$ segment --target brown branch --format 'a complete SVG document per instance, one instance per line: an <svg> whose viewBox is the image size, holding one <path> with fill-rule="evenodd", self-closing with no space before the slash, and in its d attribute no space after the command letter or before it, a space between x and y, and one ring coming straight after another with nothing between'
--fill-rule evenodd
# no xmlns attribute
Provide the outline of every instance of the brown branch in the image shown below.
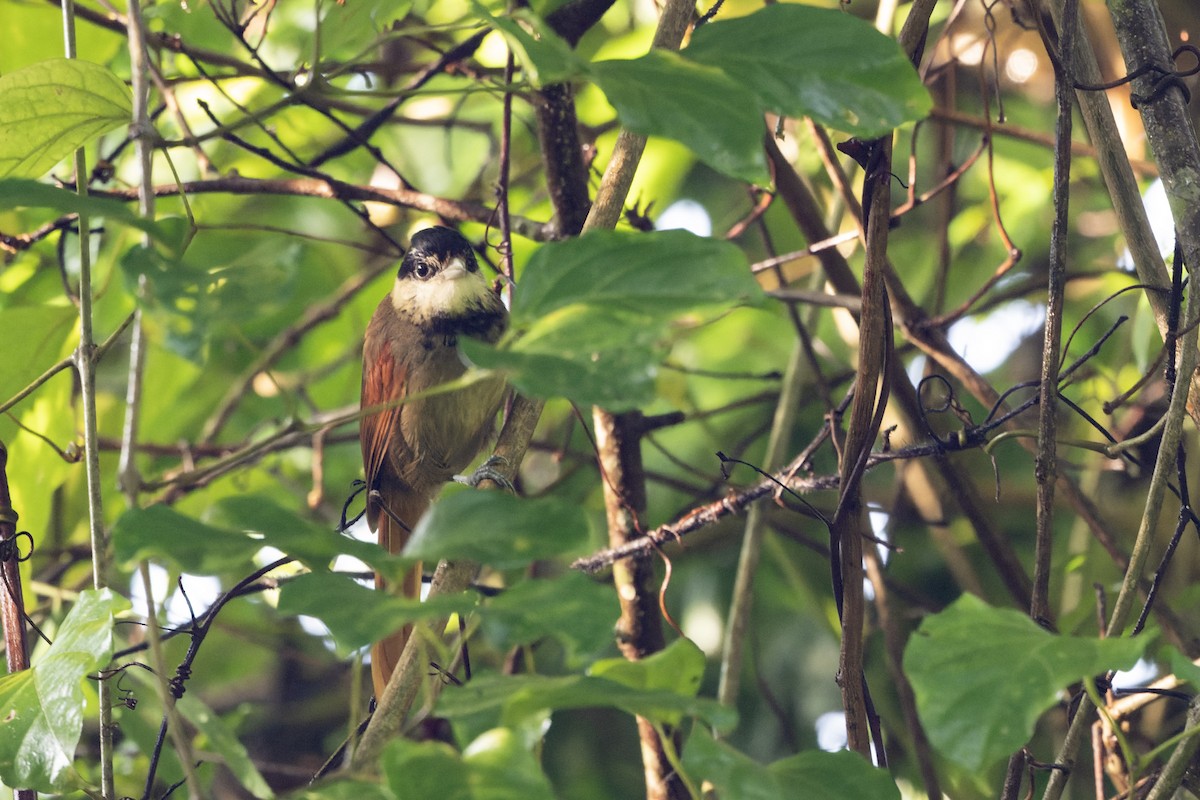
<svg viewBox="0 0 1200 800"><path fill-rule="evenodd" d="M7 475L8 452L4 443L0 441L0 540L6 553L0 557L0 569L3 584L0 588L0 616L2 620L8 672L12 673L27 669L29 662L25 628L23 598L19 565L15 548L16 544L18 514L12 506Z"/></svg>
<svg viewBox="0 0 1200 800"><path fill-rule="evenodd" d="M584 162L574 102L574 92L569 84L553 84L543 88L535 101L538 134L551 202L555 210L556 239L577 234L583 228L590 206L587 179L587 168Z"/></svg>
<svg viewBox="0 0 1200 800"><path fill-rule="evenodd" d="M888 672L893 682L909 739L924 785L926 793L931 800L940 800L943 796L935 767L933 751L918 715L914 691L902 666L905 638L899 624L878 551L874 548L867 548L864 554L867 574L874 590L874 603L878 617L878 623L883 632Z"/></svg>
<svg viewBox="0 0 1200 800"><path fill-rule="evenodd" d="M18 516L12 505L6 470L8 453L4 443L0 441L0 584L0 624L3 630L8 674L29 669L29 660L25 626L25 613L17 548L18 544L16 526ZM15 800L34 800L38 795L31 789L13 789Z"/></svg>
<svg viewBox="0 0 1200 800"><path fill-rule="evenodd" d="M570 567L594 574L620 559L642 556L718 522L729 516L741 513L752 503L768 496L776 496L782 487L798 494L835 490L839 487L839 475L829 475L797 479L794 474L811 454L807 448L788 465L756 484L728 494L721 499L692 508L677 519L646 532L644 537L629 542L618 547L602 550L574 561ZM939 444L924 443L893 451L871 453L863 469L868 470L893 461L928 457L941 450ZM815 442L823 441L825 436L819 433Z"/></svg>
<svg viewBox="0 0 1200 800"><path fill-rule="evenodd" d="M489 223L494 217L494 208L484 204L470 201L456 201L406 189L392 189L346 183L331 178L259 179L233 175L209 180L192 181L181 184L164 184L153 187L155 195L161 197L181 194L285 195L333 199L341 201L370 201L410 208L436 214L449 221ZM550 239L550 226L522 217L512 217L513 232L536 241ZM95 195L127 200L137 199L135 188L93 192Z"/></svg>
<svg viewBox="0 0 1200 800"><path fill-rule="evenodd" d="M1053 535L1054 505L1057 471L1057 419L1060 361L1066 269L1071 156L1070 152L1074 91L1073 86L1074 38L1078 8L1077 0L1065 0L1064 27L1060 41L1061 53L1055 76L1055 91L1057 110L1053 189L1054 216L1052 226L1049 256L1047 298L1039 394L1039 415L1035 476L1037 492L1034 581L1029 615L1040 624L1050 624L1052 619L1049 597Z"/></svg>
<svg viewBox="0 0 1200 800"><path fill-rule="evenodd" d="M77 221L77 215L69 214L42 225L35 230L28 233L18 234L5 234L0 231L0 250L13 254L19 253L28 249L38 242L46 238L57 231L70 229Z"/></svg>
<svg viewBox="0 0 1200 800"><path fill-rule="evenodd" d="M642 538L639 519L646 510L645 475L642 464L641 441L645 418L638 410L615 415L595 407L593 414L598 459L600 464L610 547L617 548ZM637 661L663 649L665 643L661 617L656 599L654 561L644 557L623 559L614 563L612 578L621 611L616 627L617 645L627 660ZM650 720L638 716L637 722L646 782L646 800L663 800L688 797L686 788L669 763L662 741ZM676 740L672 746L678 746L678 739L669 728L665 734Z"/></svg>
<svg viewBox="0 0 1200 800"><path fill-rule="evenodd" d="M863 305L859 323L860 351L853 404L839 468L840 480L838 506L830 525L835 584L841 627L841 645L838 675L846 721L848 747L870 760L871 748L869 701L865 683L863 639L864 609L862 550L864 519L861 496L861 481L870 451L878 434L889 392L892 329L884 276L890 212L891 137L879 140L872 145L875 154L866 167L863 194L866 252L862 293Z"/></svg>

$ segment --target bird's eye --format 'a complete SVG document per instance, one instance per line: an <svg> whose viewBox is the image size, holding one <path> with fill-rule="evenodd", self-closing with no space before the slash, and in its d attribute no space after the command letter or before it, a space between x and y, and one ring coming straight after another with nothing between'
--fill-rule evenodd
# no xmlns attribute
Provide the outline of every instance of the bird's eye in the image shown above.
<svg viewBox="0 0 1200 800"><path fill-rule="evenodd" d="M419 263L414 266L413 273L416 278L424 280L429 278L432 274L432 269L427 263Z"/></svg>

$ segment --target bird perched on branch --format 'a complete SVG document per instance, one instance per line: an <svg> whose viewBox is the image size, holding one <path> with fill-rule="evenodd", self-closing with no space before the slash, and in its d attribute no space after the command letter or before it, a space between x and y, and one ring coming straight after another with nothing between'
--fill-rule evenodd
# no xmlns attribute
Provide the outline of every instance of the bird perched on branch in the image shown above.
<svg viewBox="0 0 1200 800"><path fill-rule="evenodd" d="M457 345L464 336L494 343L504 330L508 314L497 292L483 276L469 242L460 233L442 226L416 232L401 262L390 294L381 301L366 330L363 352L362 409L376 409L361 419L360 438L368 494L367 519L380 544L393 553L400 551L443 483L468 466L492 434L494 419L507 387L501 378L488 378L458 389L399 402L462 376L468 367ZM407 626L374 645L372 652L372 676L376 697L380 697L412 630ZM420 597L421 565L408 571L400 588L405 597Z"/></svg>

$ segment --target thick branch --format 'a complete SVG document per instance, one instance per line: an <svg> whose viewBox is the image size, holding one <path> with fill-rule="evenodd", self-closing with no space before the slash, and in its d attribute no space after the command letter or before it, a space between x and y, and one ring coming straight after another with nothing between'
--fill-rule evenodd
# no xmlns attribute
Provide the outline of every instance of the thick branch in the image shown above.
<svg viewBox="0 0 1200 800"><path fill-rule="evenodd" d="M618 547L641 538L639 518L646 509L645 474L642 467L641 444L644 418L638 410L615 415L596 407L593 411L596 443L601 469L610 547ZM621 612L616 628L617 645L627 660L637 661L663 649L664 641L661 618L656 600L654 562L648 557L621 560L614 563L612 577ZM650 720L639 717L637 721L645 776L647 800L662 800L687 797L686 787L674 772L664 751L664 744Z"/></svg>

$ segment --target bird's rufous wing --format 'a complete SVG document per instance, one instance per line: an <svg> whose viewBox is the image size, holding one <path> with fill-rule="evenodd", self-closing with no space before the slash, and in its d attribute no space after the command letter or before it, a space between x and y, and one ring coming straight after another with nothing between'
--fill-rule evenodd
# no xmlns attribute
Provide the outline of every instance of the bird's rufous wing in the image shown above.
<svg viewBox="0 0 1200 800"><path fill-rule="evenodd" d="M361 408L372 409L402 399L406 393L406 367L390 353L390 346L384 342L365 349L361 398ZM367 492L380 489L382 471L392 469L388 464L388 451L390 443L399 430L403 405L395 405L369 413L360 420L360 438ZM377 526L378 507L367 497L368 521L373 530Z"/></svg>

